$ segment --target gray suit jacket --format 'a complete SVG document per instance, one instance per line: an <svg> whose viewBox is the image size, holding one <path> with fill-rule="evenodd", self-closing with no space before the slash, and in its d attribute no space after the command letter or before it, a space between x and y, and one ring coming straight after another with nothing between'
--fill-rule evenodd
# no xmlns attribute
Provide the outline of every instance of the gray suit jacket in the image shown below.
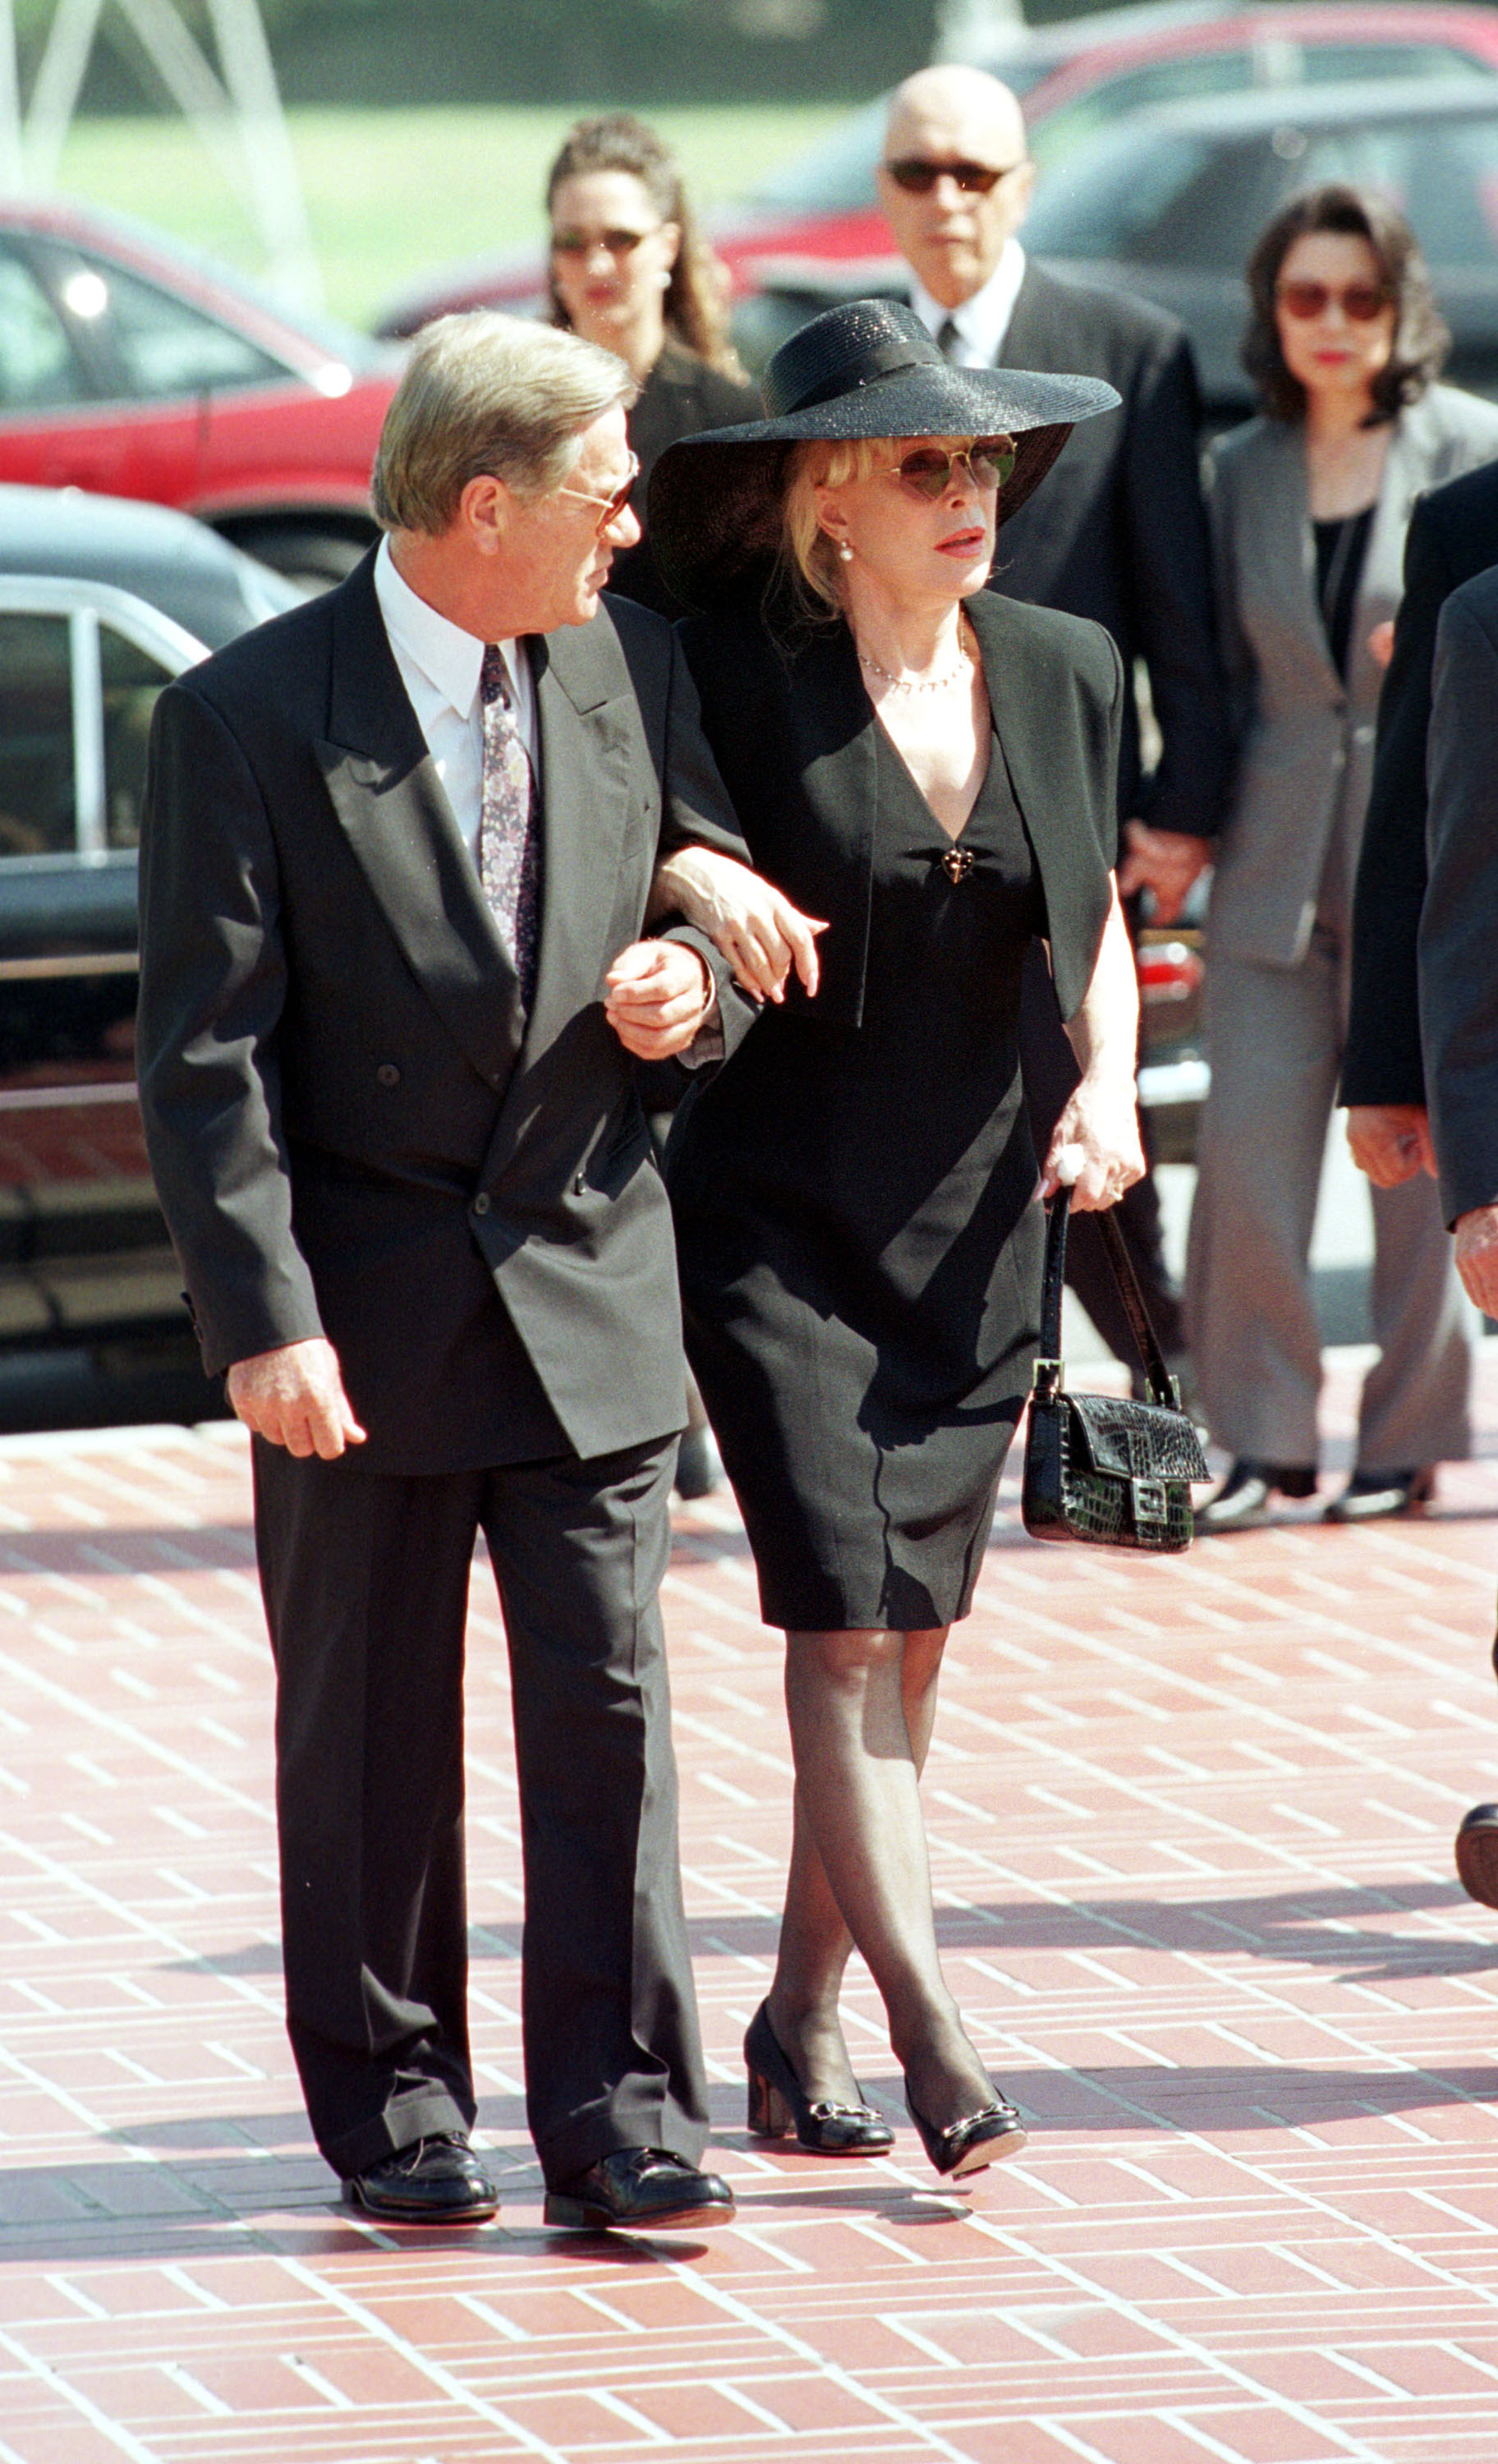
<svg viewBox="0 0 1498 2464"><path fill-rule="evenodd" d="M1216 554L1221 636L1233 701L1239 763L1211 892L1210 930L1213 948L1239 959L1273 966L1296 965L1309 948L1324 867L1335 833L1340 833L1349 898L1355 871L1372 775L1376 715L1381 674L1367 645L1371 629L1395 614L1400 592L1405 534L1416 495L1498 454L1498 407L1448 387L1436 386L1399 415L1392 436L1354 614L1347 685L1332 659L1315 596L1315 567L1302 429L1259 417L1221 439L1211 451L1209 510Z"/></svg>
<svg viewBox="0 0 1498 2464"><path fill-rule="evenodd" d="M1470 1209L1498 1201L1498 566L1454 590L1443 608L1437 635L1432 715L1428 739L1427 888L1419 929L1420 1020L1431 1128L1438 1161L1443 1216L1449 1224Z"/></svg>
<svg viewBox="0 0 1498 2464"><path fill-rule="evenodd" d="M697 719L695 692L665 620L623 602L535 644L544 868L538 979L530 1014L395 666L365 561L341 587L246 636L166 690L156 710L143 831L140 1085L150 1155L209 1369L321 1332L338 1348L371 1470L410 1473L455 1470L572 1450L590 1457L667 1435L685 1419L672 1223L628 1056L603 1016L604 971L639 934L658 849L696 838L744 855Z"/></svg>

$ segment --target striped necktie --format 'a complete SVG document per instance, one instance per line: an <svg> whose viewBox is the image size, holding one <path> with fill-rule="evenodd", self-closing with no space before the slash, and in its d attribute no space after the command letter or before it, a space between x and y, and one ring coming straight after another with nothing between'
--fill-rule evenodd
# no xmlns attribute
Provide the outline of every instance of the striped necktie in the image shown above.
<svg viewBox="0 0 1498 2464"><path fill-rule="evenodd" d="M517 722L514 696L500 649L492 644L484 649L479 677L483 738L479 865L482 888L515 962L521 1001L528 1012L534 997L539 937L541 848L533 771Z"/></svg>

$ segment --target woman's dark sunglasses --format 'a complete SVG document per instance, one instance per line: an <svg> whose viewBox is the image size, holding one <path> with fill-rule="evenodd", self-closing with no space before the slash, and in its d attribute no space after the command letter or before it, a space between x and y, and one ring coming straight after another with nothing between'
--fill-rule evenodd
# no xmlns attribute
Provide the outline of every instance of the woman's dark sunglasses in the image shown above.
<svg viewBox="0 0 1498 2464"><path fill-rule="evenodd" d="M615 259L629 255L653 231L612 229L587 234L569 228L553 233L550 246L555 255L588 257L601 246Z"/></svg>
<svg viewBox="0 0 1498 2464"><path fill-rule="evenodd" d="M1001 489L1012 475L1017 460L1017 448L1009 436L976 439L970 447L951 452L936 447L918 448L906 454L897 465L888 466L884 475L893 475L919 496L934 502L948 489L958 466L965 464L973 483L979 489Z"/></svg>
<svg viewBox="0 0 1498 2464"><path fill-rule="evenodd" d="M920 194L930 193L942 176L950 177L961 192L986 194L1022 165L1021 162L999 167L969 161L937 162L925 158L914 157L886 162L883 167L894 184L904 190Z"/></svg>
<svg viewBox="0 0 1498 2464"><path fill-rule="evenodd" d="M1334 300L1351 321L1373 322L1392 301L1388 288L1373 283L1354 283L1338 288L1314 279L1282 281L1276 288L1276 300L1293 319L1309 321L1321 317Z"/></svg>

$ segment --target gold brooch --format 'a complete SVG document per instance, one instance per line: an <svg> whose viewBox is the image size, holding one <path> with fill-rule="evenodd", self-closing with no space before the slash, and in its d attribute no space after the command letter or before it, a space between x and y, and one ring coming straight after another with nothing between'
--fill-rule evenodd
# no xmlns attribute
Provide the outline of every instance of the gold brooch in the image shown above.
<svg viewBox="0 0 1498 2464"><path fill-rule="evenodd" d="M973 869L975 859L970 849L952 847L939 859L953 885L960 884Z"/></svg>

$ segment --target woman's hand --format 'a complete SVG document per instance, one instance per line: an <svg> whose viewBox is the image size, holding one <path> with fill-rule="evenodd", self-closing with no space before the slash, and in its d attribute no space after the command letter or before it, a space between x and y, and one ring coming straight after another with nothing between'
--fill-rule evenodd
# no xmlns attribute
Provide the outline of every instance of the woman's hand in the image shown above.
<svg viewBox="0 0 1498 2464"><path fill-rule="evenodd" d="M1144 1176L1145 1164L1139 1132L1134 1076L1113 1074L1084 1077L1058 1120L1043 1167L1041 1196L1048 1200L1064 1183L1071 1185L1073 1212L1102 1211L1116 1203L1128 1188Z"/></svg>
<svg viewBox="0 0 1498 2464"><path fill-rule="evenodd" d="M1113 1204L1146 1171L1136 1112L1135 1056L1138 1028L1138 992L1134 957L1115 886L1087 993L1066 1031L1082 1070L1081 1081L1056 1125L1043 1167L1042 1196L1049 1199L1066 1178L1073 1187L1072 1206L1077 1212L1100 1211Z"/></svg>
<svg viewBox="0 0 1498 2464"><path fill-rule="evenodd" d="M761 1000L781 1002L792 965L808 995L815 995L820 978L815 936L826 929L826 922L803 915L779 891L738 862L715 850L694 846L679 849L657 866L648 910L648 921L672 912L709 935L746 990Z"/></svg>

